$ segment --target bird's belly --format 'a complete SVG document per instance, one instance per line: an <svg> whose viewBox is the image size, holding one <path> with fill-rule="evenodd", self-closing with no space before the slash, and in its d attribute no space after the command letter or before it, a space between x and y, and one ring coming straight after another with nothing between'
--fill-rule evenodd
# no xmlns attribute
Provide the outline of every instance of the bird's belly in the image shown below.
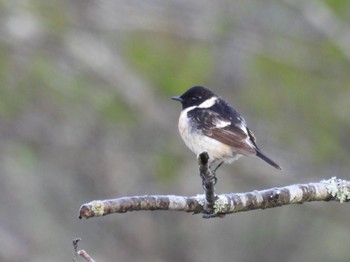
<svg viewBox="0 0 350 262"><path fill-rule="evenodd" d="M209 153L210 161L221 160L219 161L231 162L242 156L236 152L233 148L218 141L202 134L201 131L194 127L190 127L187 118L187 114L180 114L179 125L179 131L181 136L188 148L189 148L197 155L203 152Z"/></svg>

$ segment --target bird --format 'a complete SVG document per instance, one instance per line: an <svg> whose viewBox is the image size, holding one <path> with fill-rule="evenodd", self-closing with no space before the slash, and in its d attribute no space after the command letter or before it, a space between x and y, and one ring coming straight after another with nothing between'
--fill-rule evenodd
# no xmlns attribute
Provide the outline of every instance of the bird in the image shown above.
<svg viewBox="0 0 350 262"><path fill-rule="evenodd" d="M245 119L240 115L241 114L222 98L207 88L202 86L193 86L180 96L174 96L170 98L183 104L178 123L178 129L183 140L189 149L197 155L206 152L209 156L209 163L210 169L214 172L224 163L230 163L236 160L242 156L256 156L269 164L275 168L281 170L281 167L274 161L263 153L257 144L256 139L252 131L247 127Z"/></svg>

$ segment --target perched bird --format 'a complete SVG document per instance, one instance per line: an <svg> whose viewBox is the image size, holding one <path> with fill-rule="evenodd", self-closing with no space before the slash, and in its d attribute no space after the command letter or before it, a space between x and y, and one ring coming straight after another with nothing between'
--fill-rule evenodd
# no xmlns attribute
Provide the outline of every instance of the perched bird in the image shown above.
<svg viewBox="0 0 350 262"><path fill-rule="evenodd" d="M200 86L194 86L180 96L175 96L171 98L182 103L182 110L179 118L178 127L182 138L187 146L197 155L206 151L209 156L209 162L211 170L215 171L224 163L230 163L242 156L256 156L260 158L277 169L282 170L280 166L264 154L257 145L255 136L252 132L246 125L244 118L231 106L223 99L215 94L207 88Z"/></svg>

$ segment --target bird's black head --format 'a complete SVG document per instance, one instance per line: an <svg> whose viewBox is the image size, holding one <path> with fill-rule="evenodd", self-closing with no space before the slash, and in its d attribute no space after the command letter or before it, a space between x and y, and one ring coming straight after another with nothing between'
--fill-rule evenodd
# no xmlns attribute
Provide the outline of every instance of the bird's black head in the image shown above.
<svg viewBox="0 0 350 262"><path fill-rule="evenodd" d="M181 102L183 109L193 106L197 106L214 96L216 96L213 92L206 88L201 86L194 86L188 90L183 94L180 96L175 96L171 99L176 100Z"/></svg>

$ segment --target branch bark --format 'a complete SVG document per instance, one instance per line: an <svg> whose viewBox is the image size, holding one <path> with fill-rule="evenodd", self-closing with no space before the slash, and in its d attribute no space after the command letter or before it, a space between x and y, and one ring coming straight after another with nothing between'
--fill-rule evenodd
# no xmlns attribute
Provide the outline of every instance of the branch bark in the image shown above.
<svg viewBox="0 0 350 262"><path fill-rule="evenodd" d="M350 199L350 181L338 179L335 177L315 183L303 184L298 184L282 187L244 193L234 193L217 195L213 208L213 214L208 216L205 209L206 201L205 195L190 196L158 195L132 196L106 200L97 200L81 205L79 218L88 218L102 216L115 213L123 213L132 211L149 210L167 210L188 212L196 214L201 213L206 215L203 217L222 217L223 215L252 210L272 208L285 205L294 204L301 204L305 202L320 201L329 201L348 202Z"/></svg>
<svg viewBox="0 0 350 262"><path fill-rule="evenodd" d="M209 216L214 213L214 206L216 198L215 195L215 189L214 187L217 181L215 171L212 171L209 166L209 156L207 152L204 152L198 155L198 161L200 177L202 178L202 186L204 190L205 196L204 210L203 212L207 214Z"/></svg>

